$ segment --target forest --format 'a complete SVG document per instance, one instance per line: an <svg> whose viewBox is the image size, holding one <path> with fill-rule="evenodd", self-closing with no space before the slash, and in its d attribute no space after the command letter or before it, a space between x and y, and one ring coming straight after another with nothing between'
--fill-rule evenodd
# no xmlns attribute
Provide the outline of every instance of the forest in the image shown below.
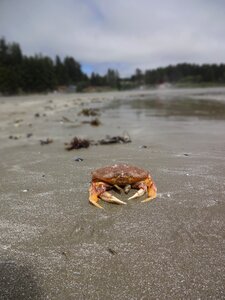
<svg viewBox="0 0 225 300"><path fill-rule="evenodd" d="M75 86L77 91L86 91L91 88L95 88L99 87L119 90L136 88L142 86L150 87L165 83L176 85L194 85L198 84L213 85L225 85L225 64L203 64L203 65L184 63L143 71L137 68L132 76L125 78L120 78L118 70L108 69L104 76L94 73L89 76L82 71L81 65L76 59L71 56L66 56L63 60L57 55L54 60L50 57L39 54L32 56L27 56L23 54L20 46L17 42L10 43L6 42L5 38L0 38L0 94L6 95L36 93L44 93L58 90L63 87Z"/></svg>

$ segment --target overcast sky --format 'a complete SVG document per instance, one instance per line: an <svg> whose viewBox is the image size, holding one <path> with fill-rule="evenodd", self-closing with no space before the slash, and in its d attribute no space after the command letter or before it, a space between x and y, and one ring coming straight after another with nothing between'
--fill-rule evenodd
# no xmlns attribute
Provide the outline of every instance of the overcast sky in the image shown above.
<svg viewBox="0 0 225 300"><path fill-rule="evenodd" d="M93 71L104 74L108 67L118 69L122 76L133 74L136 68L144 70L181 62L200 63L225 63L225 0L85 0L0 0L0 37L5 37L8 43L14 41L19 43L24 54L32 55L39 53L55 58L57 54L62 58L67 55L72 56L81 63L85 71L89 72Z"/></svg>

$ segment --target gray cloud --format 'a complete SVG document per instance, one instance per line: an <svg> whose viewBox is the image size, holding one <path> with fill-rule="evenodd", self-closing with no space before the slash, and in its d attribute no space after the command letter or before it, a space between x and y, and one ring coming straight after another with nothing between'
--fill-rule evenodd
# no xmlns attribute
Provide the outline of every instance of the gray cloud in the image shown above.
<svg viewBox="0 0 225 300"><path fill-rule="evenodd" d="M224 14L225 2L221 0L212 1L208 0L160 0L156 1L150 0L116 0L112 1L100 0L47 0L43 1L29 0L0 0L0 35L5 37L8 41L19 42L24 53L30 55L41 53L54 57L57 53L61 56L72 55L83 64L92 65L95 71L105 72L107 66L117 67L122 74L129 74L137 67L145 69L181 62L206 63L216 63L225 62L225 21Z"/></svg>

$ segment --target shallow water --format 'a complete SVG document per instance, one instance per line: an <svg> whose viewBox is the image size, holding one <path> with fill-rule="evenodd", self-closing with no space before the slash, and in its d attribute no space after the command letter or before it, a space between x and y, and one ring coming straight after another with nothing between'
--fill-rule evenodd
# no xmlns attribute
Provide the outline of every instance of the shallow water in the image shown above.
<svg viewBox="0 0 225 300"><path fill-rule="evenodd" d="M134 98L118 100L111 102L107 109L128 110L133 110L134 113L138 115L144 113L148 116L167 117L177 117L181 116L188 117L193 117L209 119L220 119L225 120L225 101L221 101L214 99L198 99L188 98L184 95L183 97L175 95L174 96L168 95L143 95L142 97L138 96Z"/></svg>

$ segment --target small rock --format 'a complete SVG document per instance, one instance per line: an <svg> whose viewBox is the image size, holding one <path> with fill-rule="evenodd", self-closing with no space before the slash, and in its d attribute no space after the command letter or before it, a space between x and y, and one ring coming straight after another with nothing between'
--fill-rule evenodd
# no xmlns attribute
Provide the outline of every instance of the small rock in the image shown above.
<svg viewBox="0 0 225 300"><path fill-rule="evenodd" d="M146 145L142 145L138 147L141 149L146 149L148 147Z"/></svg>
<svg viewBox="0 0 225 300"><path fill-rule="evenodd" d="M96 118L94 119L89 123L93 126L99 126L101 123L99 119L98 118Z"/></svg>
<svg viewBox="0 0 225 300"><path fill-rule="evenodd" d="M42 146L45 145L52 143L53 143L53 139L48 138L45 140L40 140L40 143Z"/></svg>
<svg viewBox="0 0 225 300"><path fill-rule="evenodd" d="M76 157L75 159L74 157L74 161L80 162L84 160L84 159L80 157Z"/></svg>
<svg viewBox="0 0 225 300"><path fill-rule="evenodd" d="M10 135L9 138L10 139L18 140L19 138L19 136L16 136Z"/></svg>

